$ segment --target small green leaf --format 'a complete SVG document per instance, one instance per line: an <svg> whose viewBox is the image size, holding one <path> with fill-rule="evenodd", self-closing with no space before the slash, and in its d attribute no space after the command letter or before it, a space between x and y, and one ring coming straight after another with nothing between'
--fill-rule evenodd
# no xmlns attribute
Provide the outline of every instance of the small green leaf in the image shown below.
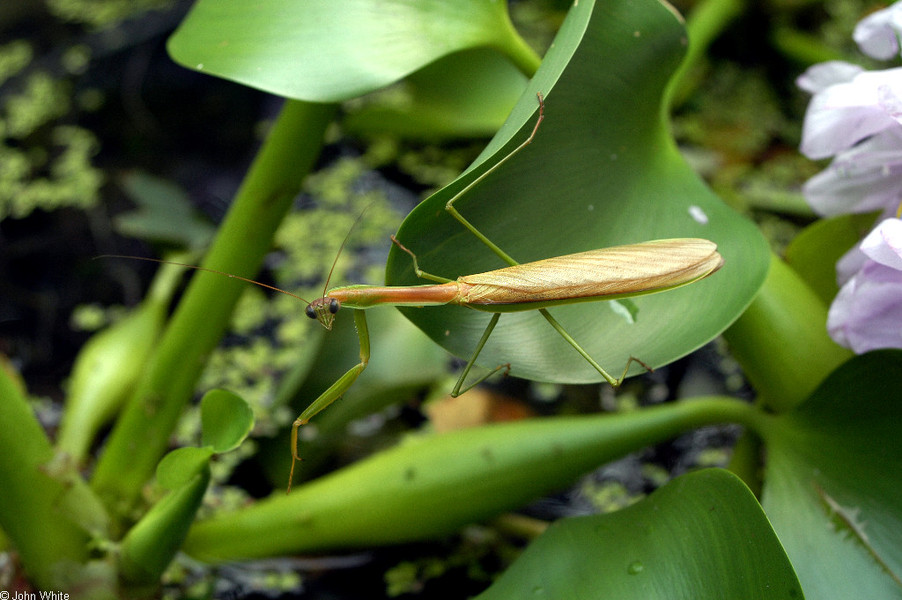
<svg viewBox="0 0 902 600"><path fill-rule="evenodd" d="M199 448L195 447L183 447L172 451L163 457L157 467L156 476L157 483L162 489L174 490L186 483L208 468L209 460L213 453L210 447Z"/></svg>
<svg viewBox="0 0 902 600"><path fill-rule="evenodd" d="M121 179L122 186L131 199L138 205L137 209L117 216L114 221L115 227L120 234L142 240L176 245L188 249L204 248L208 245L215 232L214 226L195 212L186 192L170 182L139 171L128 174Z"/></svg>
<svg viewBox="0 0 902 600"><path fill-rule="evenodd" d="M775 419L774 426L765 433L768 460L762 503L797 572L808 597L823 600L845 600L849 598L886 599L902 597L902 489L902 446L899 442L899 424L902 420L902 350L874 352L851 359L827 378L809 400L790 413Z"/></svg>
<svg viewBox="0 0 902 600"><path fill-rule="evenodd" d="M158 470L158 483L172 489L150 509L128 532L122 541L119 553L120 578L132 585L141 584L152 586L157 585L162 574L180 548L195 517L210 480L209 459L211 453L209 449L193 448L181 448L172 452L161 461Z"/></svg>
<svg viewBox="0 0 902 600"><path fill-rule="evenodd" d="M254 419L253 411L244 399L230 391L219 389L206 392L201 402L202 438L202 445L211 447L217 453L227 452L237 447L253 429Z"/></svg>
<svg viewBox="0 0 902 600"><path fill-rule="evenodd" d="M803 599L802 591L791 564L755 498L739 479L725 470L712 469L681 476L639 503L614 513L567 519L554 524L526 550L514 564L479 600L523 599L606 598L646 600L683 598L719 600L729 598L782 599Z"/></svg>

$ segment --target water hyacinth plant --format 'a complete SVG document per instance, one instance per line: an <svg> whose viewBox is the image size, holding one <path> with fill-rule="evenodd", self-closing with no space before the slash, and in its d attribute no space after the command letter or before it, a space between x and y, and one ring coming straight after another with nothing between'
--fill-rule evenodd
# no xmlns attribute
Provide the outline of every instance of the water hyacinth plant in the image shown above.
<svg viewBox="0 0 902 600"><path fill-rule="evenodd" d="M838 61L810 68L799 82L813 97L800 147L808 157L834 161L803 188L815 211L800 205L801 171L814 169L797 151L799 112L754 113L768 103L755 72L716 68L714 39L729 43L748 22L762 27L758 5L724 0L697 1L686 20L664 0L580 0L565 7L541 0L512 3L513 10L540 9L548 34L524 39L531 12L513 24L507 3L478 0L197 0L168 39L167 54L188 74L244 91L251 87L279 106L220 224L201 217L182 188L212 185L193 161L177 154L167 180L134 173L114 178L140 207L108 226L168 259L202 266L179 295L181 266L163 264L140 305L86 342L59 397L63 415L57 420L30 397L40 387L18 374L27 352L0 363L0 547L0 591L94 598L275 596L279 590L314 597L330 574L350 597L605 598L899 599L902 595L902 392L902 352L899 348L899 112L897 75ZM465 275L488 274L493 285L525 275L575 294L538 298L540 311L481 311L459 306L372 307L366 319L323 301L331 331L307 332L302 298L323 298L328 288L381 280L393 288L423 284L418 267L452 286ZM623 480L642 483L614 497L592 470L662 442L672 451L701 428L724 425L739 438L733 450L671 469L635 468ZM689 246L704 249L703 272L632 288L639 295L587 302L580 270L603 274L592 288L611 284L606 269L655 278ZM473 371L510 370L512 400L477 387L454 403L443 397L475 347L481 349ZM896 7L867 16L854 35L864 50L881 58L899 55ZM182 88L175 121L158 117L172 131L196 105L202 133L189 154L208 148L247 108L239 102L213 119ZM791 154L794 180L762 166L772 196L763 208L750 201L753 186L723 184L730 173ZM777 28L754 38L786 58L791 80L823 54ZM297 430L300 458L293 490L286 495L292 421L320 396L322 411ZM148 264L92 256L135 252L98 243L77 267L91 273ZM698 362L676 362L705 345L712 364L735 365L727 382L702 376ZM298 295L268 297L247 282L265 265L264 279ZM634 375L615 391L587 358ZM416 176L438 189L398 213ZM124 150L152 142L137 135L116 146L116 164L142 162ZM712 142L708 162L678 148L674 132L700 146ZM769 3L782 22L807 22L794 3ZM685 118L711 101L723 110L709 120ZM581 480L578 491L530 505ZM563 270L544 260L557 257L584 267ZM566 496L578 505L549 513ZM160 164L174 146L160 145Z"/></svg>

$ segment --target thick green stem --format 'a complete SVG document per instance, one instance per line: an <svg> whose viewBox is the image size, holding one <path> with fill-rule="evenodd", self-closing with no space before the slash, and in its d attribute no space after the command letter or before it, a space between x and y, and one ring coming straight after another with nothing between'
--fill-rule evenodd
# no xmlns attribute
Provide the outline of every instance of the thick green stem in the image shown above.
<svg viewBox="0 0 902 600"><path fill-rule="evenodd" d="M15 546L28 578L41 589L59 591L87 585L100 596L103 583L85 570L89 556L90 528L99 534L103 533L105 517L101 506L84 483L75 476L67 477L64 472L55 475L51 463L54 453L42 427L35 418L22 391L6 372L0 367L0 461L0 526Z"/></svg>
<svg viewBox="0 0 902 600"><path fill-rule="evenodd" d="M219 342L227 326L232 311L244 287L240 282L211 273L201 272L194 276L139 384L115 428L95 472L92 484L116 514L125 514L136 500L144 483L151 477L158 461L167 448L169 437L186 404L191 398L207 357ZM287 101L251 168L204 262L204 267L247 277L254 276L270 246L273 235L300 189L301 182L319 154L323 133L333 114L334 106Z"/></svg>
<svg viewBox="0 0 902 600"><path fill-rule="evenodd" d="M686 25L689 41L688 51L678 71L674 75L667 90L668 104L672 108L685 101L698 84L701 78L698 72L699 63L704 59L707 48L724 30L731 22L745 10L745 0L704 0L697 3L688 17Z"/></svg>
<svg viewBox="0 0 902 600"><path fill-rule="evenodd" d="M771 36L772 45L787 58L802 65L811 65L821 62L826 62L834 60L848 60L850 57L844 55L836 49L832 48L817 36L802 32L787 26L775 28Z"/></svg>
<svg viewBox="0 0 902 600"><path fill-rule="evenodd" d="M654 407L625 414L545 418L422 436L298 488L290 495L278 493L247 508L194 524L183 550L203 560L224 561L421 540L449 534L467 524L492 517L568 485L580 475L605 462L696 427L717 423L738 422L760 432L767 431L770 417L754 407L734 399L711 397Z"/></svg>
<svg viewBox="0 0 902 600"><path fill-rule="evenodd" d="M531 78L538 69L542 61L542 59L526 42L518 33L508 18L506 21L505 36L499 35L499 38L503 39L503 43L499 43L498 47L526 77Z"/></svg>
<svg viewBox="0 0 902 600"><path fill-rule="evenodd" d="M746 375L757 391L762 402L777 412L786 412L806 399L828 374L852 356L849 351L836 345L829 337L826 327L827 309L817 296L789 266L774 255L765 283L753 302L745 312L724 334L736 359L740 362Z"/></svg>

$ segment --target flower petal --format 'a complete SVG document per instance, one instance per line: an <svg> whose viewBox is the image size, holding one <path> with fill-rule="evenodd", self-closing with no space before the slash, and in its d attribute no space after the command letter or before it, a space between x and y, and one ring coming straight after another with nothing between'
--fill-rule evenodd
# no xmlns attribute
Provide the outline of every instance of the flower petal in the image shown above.
<svg viewBox="0 0 902 600"><path fill-rule="evenodd" d="M861 353L880 348L902 348L902 272L870 261L861 271L841 288L829 311L827 325L831 337L839 344Z"/></svg>
<svg viewBox="0 0 902 600"><path fill-rule="evenodd" d="M850 148L862 140L886 129L900 126L902 119L899 108L902 103L902 68L860 73L847 83L835 84L814 95L807 109L803 129L803 139L800 148L803 154L813 159L825 158Z"/></svg>
<svg viewBox="0 0 902 600"><path fill-rule="evenodd" d="M823 216L850 213L861 213L881 210L888 216L894 214L902 197L902 126L896 126L880 132L849 150L840 153L828 168L809 179L803 186L803 192L808 202L816 212Z"/></svg>
<svg viewBox="0 0 902 600"><path fill-rule="evenodd" d="M899 53L899 37L902 32L902 2L898 2L887 8L875 12L860 21L853 32L853 38L864 53L876 59L885 60L891 59Z"/></svg>
<svg viewBox="0 0 902 600"><path fill-rule="evenodd" d="M833 85L850 82L857 75L865 71L862 66L842 61L829 61L816 64L808 68L796 81L799 88L812 94L818 93Z"/></svg>
<svg viewBox="0 0 902 600"><path fill-rule="evenodd" d="M859 243L843 255L837 262L836 268L838 285L842 287L854 277L861 270L868 259L861 250Z"/></svg>
<svg viewBox="0 0 902 600"><path fill-rule="evenodd" d="M862 242L860 246L863 253L872 260L880 264L898 270L902 274L902 220L895 218L883 220Z"/></svg>

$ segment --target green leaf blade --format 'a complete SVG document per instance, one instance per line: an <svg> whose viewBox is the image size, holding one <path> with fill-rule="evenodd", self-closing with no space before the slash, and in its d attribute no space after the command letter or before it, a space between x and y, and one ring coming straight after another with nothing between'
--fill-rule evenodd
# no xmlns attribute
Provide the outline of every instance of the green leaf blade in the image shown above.
<svg viewBox="0 0 902 600"><path fill-rule="evenodd" d="M616 598L620 600L691 598L696 600L732 598L781 599L802 599L802 592L792 567L755 498L739 479L726 471L711 469L680 477L639 503L615 513L568 519L556 523L530 546L520 558L479 600L498 600L512 598Z"/></svg>
<svg viewBox="0 0 902 600"><path fill-rule="evenodd" d="M215 389L206 393L202 400L202 445L211 447L217 453L227 452L237 447L251 431L254 423L254 416L251 408L244 399L230 391L219 389Z"/></svg>
<svg viewBox="0 0 902 600"><path fill-rule="evenodd" d="M215 75L282 96L312 102L335 102L363 95L395 82L439 58L460 50L488 46L501 50L524 68L538 60L517 36L508 19L506 3L465 0L420 0L416 1L348 0L341 2L315 0L299 3L288 0L253 1L249 0L203 0L197 3L168 43L168 49L174 60L189 68Z"/></svg>
<svg viewBox="0 0 902 600"><path fill-rule="evenodd" d="M666 364L708 342L744 311L764 279L768 263L767 245L754 226L724 205L699 179L677 153L667 131L663 105L664 91L684 52L685 30L673 13L659 3L618 0L596 5L588 0L573 7L541 67L505 125L466 174L419 205L399 229L398 238L416 254L423 270L449 278L506 266L447 213L443 207L459 190L509 153L533 128L537 112L536 91L546 95L546 117L533 143L454 204L463 216L520 263L620 244L675 237L699 237L716 241L727 265L706 280L670 292L631 299L639 311L633 324L602 302L556 307L551 312L601 366L618 373L633 355L654 367ZM536 312L503 315L478 361L487 368L510 362L512 375L538 380L577 383L600 381L601 377ZM401 310L435 341L462 359L470 356L491 315L456 307ZM415 277L409 257L394 247L389 257L386 280L392 286L423 283Z"/></svg>
<svg viewBox="0 0 902 600"><path fill-rule="evenodd" d="M853 358L830 376L804 405L779 419L777 427L767 433L768 467L762 502L795 567L808 597L825 599L860 598L879 599L902 598L902 546L898 543L902 536L902 447L898 442L898 424L902 415L902 396L897 385L902 378L902 351L878 351Z"/></svg>

